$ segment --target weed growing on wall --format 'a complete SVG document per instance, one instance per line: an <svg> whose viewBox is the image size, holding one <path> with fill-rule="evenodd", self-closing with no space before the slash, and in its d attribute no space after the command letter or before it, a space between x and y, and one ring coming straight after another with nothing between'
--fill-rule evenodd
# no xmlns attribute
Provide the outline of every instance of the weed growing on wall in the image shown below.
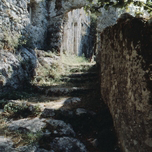
<svg viewBox="0 0 152 152"><path fill-rule="evenodd" d="M28 144L29 142L30 144L34 142L36 142L42 137L43 133L40 131L35 133L31 132L30 132L26 134L24 134L24 137Z"/></svg>
<svg viewBox="0 0 152 152"><path fill-rule="evenodd" d="M2 43L3 41L3 48L9 50L13 50L13 51L18 48L18 47L23 45L27 43L27 41L26 40L22 38L22 35L17 33L18 32L14 33L10 33L12 32L3 27L2 30L3 28L3 34L4 32Z"/></svg>

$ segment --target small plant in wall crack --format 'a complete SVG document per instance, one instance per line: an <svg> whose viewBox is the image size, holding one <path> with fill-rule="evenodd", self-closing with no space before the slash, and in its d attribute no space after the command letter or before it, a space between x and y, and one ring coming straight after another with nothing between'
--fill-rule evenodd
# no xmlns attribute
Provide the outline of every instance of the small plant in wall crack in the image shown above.
<svg viewBox="0 0 152 152"><path fill-rule="evenodd" d="M26 40L22 38L22 35L16 32L17 33L13 33L4 27L2 27L4 35L3 41L4 45L3 48L11 51L12 50L13 51L17 49L18 47L23 45L27 43L27 41Z"/></svg>
<svg viewBox="0 0 152 152"><path fill-rule="evenodd" d="M21 136L24 136L21 138L25 139L23 140L30 144L34 143L32 142L37 142L42 136L44 134L40 131L35 133L31 132L28 132Z"/></svg>

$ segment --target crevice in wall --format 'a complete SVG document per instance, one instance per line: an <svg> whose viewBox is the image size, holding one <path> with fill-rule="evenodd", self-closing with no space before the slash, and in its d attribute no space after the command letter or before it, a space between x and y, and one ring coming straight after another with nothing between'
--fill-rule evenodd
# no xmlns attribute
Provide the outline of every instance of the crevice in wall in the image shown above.
<svg viewBox="0 0 152 152"><path fill-rule="evenodd" d="M60 10L62 7L62 0L56 0L55 4L55 8L58 10Z"/></svg>

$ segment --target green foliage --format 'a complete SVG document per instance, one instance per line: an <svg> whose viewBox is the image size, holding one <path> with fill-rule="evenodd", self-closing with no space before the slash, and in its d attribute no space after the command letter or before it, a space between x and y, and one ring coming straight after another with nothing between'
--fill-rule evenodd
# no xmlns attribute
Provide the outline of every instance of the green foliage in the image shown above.
<svg viewBox="0 0 152 152"><path fill-rule="evenodd" d="M38 56L41 56L50 58L50 62L46 62L40 61L40 63L38 67L36 69L36 76L35 74L33 81L32 79L31 83L37 86L47 86L54 85L55 83L60 81L61 76L63 72L62 64L60 60L60 56L56 53L54 51L54 53L50 51L46 51L48 52L43 52L41 53L43 54L39 55L40 52L37 52Z"/></svg>
<svg viewBox="0 0 152 152"><path fill-rule="evenodd" d="M98 2L97 3L93 3L94 0L87 0L91 3L84 8L87 9L91 10L91 12L100 12L98 11L101 7L105 7L103 8L108 9L110 5L111 6L118 8L127 8L129 4L130 5L132 2L135 6L136 5L141 7L144 6L144 10L145 8L150 14L152 11L152 2L150 0L146 0L148 1L145 3L140 1L128 0L117 0L112 2L111 0L98 0Z"/></svg>
<svg viewBox="0 0 152 152"><path fill-rule="evenodd" d="M24 137L26 142L31 144L32 143L36 142L42 137L43 133L39 131L40 132L32 133L34 132L30 132L26 134L24 134Z"/></svg>
<svg viewBox="0 0 152 152"><path fill-rule="evenodd" d="M144 5L144 9L146 9L150 14L152 17L152 2L151 2L148 0L147 4L142 4Z"/></svg>
<svg viewBox="0 0 152 152"><path fill-rule="evenodd" d="M84 54L81 56L77 56L74 54L63 54L61 55L62 59L62 62L68 64L75 64L84 63L88 63L89 61L85 58Z"/></svg>
<svg viewBox="0 0 152 152"><path fill-rule="evenodd" d="M38 105L36 106L29 105L27 102L16 103L14 102L10 102L4 106L4 112L6 112L10 114L12 116L10 117L21 118L19 117L23 118L21 117L25 118L29 116L37 116L41 111L40 107Z"/></svg>
<svg viewBox="0 0 152 152"><path fill-rule="evenodd" d="M63 71L61 63L57 61L54 62L50 65L47 64L39 67L38 66L37 71L38 75L36 76L35 77L33 81L32 80L32 84L41 85L45 86L46 85L51 85L61 80L60 79L60 78Z"/></svg>
<svg viewBox="0 0 152 152"><path fill-rule="evenodd" d="M97 17L95 13L93 13L89 16L91 17L91 22L95 24L97 23Z"/></svg>

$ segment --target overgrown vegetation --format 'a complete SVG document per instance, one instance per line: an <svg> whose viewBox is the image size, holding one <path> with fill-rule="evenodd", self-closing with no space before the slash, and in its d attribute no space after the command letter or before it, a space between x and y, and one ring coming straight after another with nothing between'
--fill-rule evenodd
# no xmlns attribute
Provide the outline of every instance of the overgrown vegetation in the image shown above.
<svg viewBox="0 0 152 152"><path fill-rule="evenodd" d="M12 131L8 129L10 128L7 128L6 123L5 125L0 124L0 133L1 131L0 135L2 135L6 137L11 137L11 139L14 143L13 147L16 148L20 146L22 146L32 144L37 143L42 136L44 134L40 131L36 132L25 131L21 130Z"/></svg>
<svg viewBox="0 0 152 152"><path fill-rule="evenodd" d="M15 33L11 33L11 31L10 31L4 27L2 28L3 30L4 35L3 42L3 46L4 44L3 48L6 49L14 51L15 50L20 46L24 45L25 43L26 45L26 40L23 39L21 35L22 34Z"/></svg>
<svg viewBox="0 0 152 152"><path fill-rule="evenodd" d="M55 84L60 81L61 76L63 72L63 69L61 63L57 62L55 62L50 65L51 66L47 65L38 67L37 70L38 76L37 74L32 82L33 85L46 86L46 85L49 86Z"/></svg>
<svg viewBox="0 0 152 152"><path fill-rule="evenodd" d="M47 82L51 82L47 85L51 85L49 84L54 83L59 80L60 76L57 68L58 67L58 63L55 64L55 63L50 66L52 67L47 66L49 67L42 67L44 66L39 67L37 71L39 74L40 75L36 76L33 82L34 84L37 83L42 84L46 84Z"/></svg>
<svg viewBox="0 0 152 152"><path fill-rule="evenodd" d="M38 105L34 106L35 105L30 105L29 103L21 101L16 102L14 101L0 100L0 105L2 109L3 107L3 111L4 112L0 113L0 135L3 136L7 137L11 137L11 138L14 143L14 147L22 146L27 144L31 144L37 142L41 138L42 134L42 132L41 131L37 132L33 132L29 131L23 129L14 131L10 130L7 125L8 124L8 120L13 119L19 119L29 117L35 117L39 115L41 111L39 106Z"/></svg>
<svg viewBox="0 0 152 152"><path fill-rule="evenodd" d="M18 118L34 117L40 114L41 110L39 106L38 105L34 106L29 104L26 102L18 101L20 102L8 102L4 107L4 112L7 113L7 116L13 118L17 119Z"/></svg>
<svg viewBox="0 0 152 152"><path fill-rule="evenodd" d="M68 66L81 64L87 64L89 63L88 59L87 59L83 56L80 57L73 54L61 54L61 56L60 56L57 54L49 52L46 52L44 56L47 57L48 57L52 60L50 64L46 63L45 60L42 64L41 62L39 66L36 70L36 72L37 74L32 82L33 85L44 86L50 86L58 84L58 85L64 83L61 80L63 75L68 74L66 73L75 72L71 70ZM86 67L84 66L82 66L75 69L76 70L83 71Z"/></svg>

